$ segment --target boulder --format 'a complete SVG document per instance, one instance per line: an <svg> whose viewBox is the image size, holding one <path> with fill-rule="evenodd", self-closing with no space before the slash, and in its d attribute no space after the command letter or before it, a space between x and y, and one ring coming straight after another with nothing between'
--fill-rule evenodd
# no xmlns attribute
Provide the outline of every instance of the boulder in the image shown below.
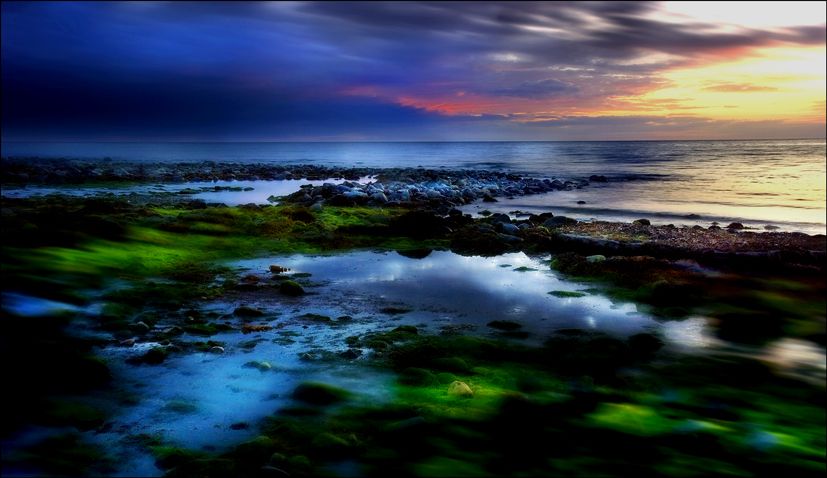
<svg viewBox="0 0 827 478"><path fill-rule="evenodd" d="M281 282L279 288L281 293L290 296L300 296L306 293L302 286L296 282L291 280Z"/></svg>
<svg viewBox="0 0 827 478"><path fill-rule="evenodd" d="M448 390L448 395L453 397L464 398L469 398L473 397L474 393L470 387L464 382L460 381L454 381L449 385Z"/></svg>

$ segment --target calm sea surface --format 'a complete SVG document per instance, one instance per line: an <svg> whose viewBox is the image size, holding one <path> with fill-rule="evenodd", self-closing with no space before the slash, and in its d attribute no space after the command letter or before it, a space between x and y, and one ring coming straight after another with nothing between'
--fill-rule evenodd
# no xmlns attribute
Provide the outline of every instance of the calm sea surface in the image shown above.
<svg viewBox="0 0 827 478"><path fill-rule="evenodd" d="M535 176L572 178L600 174L607 176L611 182L593 185L583 190L504 200L489 209L550 210L583 219L627 220L647 216L655 223L708 223L738 220L752 227L779 226L782 230L825 233L825 140L768 140L761 141L570 142L336 143L35 143L7 142L2 144L2 156L89 158L124 160L181 162L202 160L288 164L302 163L336 166L466 168L511 171Z"/></svg>

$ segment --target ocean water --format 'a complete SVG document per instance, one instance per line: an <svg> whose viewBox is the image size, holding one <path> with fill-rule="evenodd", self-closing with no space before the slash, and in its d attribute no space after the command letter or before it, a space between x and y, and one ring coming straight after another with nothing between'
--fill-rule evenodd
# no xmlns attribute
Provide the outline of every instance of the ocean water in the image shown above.
<svg viewBox="0 0 827 478"><path fill-rule="evenodd" d="M596 183L584 190L505 200L491 210L549 210L581 219L627 220L648 216L654 223L697 224L707 225L713 222L738 221L760 230L769 225L783 230L816 233L825 233L825 189L827 158L824 140L752 140L743 141L553 142L423 142L401 143L37 143L7 142L2 144L2 157L48 157L183 162L203 160L284 164L314 164L334 166L464 168L509 171L541 177L575 178L598 174L607 176L609 183Z"/></svg>

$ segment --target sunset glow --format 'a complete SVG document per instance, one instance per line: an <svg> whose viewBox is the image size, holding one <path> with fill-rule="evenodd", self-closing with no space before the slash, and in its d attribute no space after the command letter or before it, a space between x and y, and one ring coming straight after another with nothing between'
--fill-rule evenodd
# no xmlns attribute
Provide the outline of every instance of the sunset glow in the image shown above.
<svg viewBox="0 0 827 478"><path fill-rule="evenodd" d="M825 4L821 2L639 2L528 3L515 10L506 4L419 3L347 4L303 3L245 3L233 9L210 3L5 3L3 7L3 74L5 139L76 139L118 138L199 139L219 130L226 139L288 140L292 139L441 140L520 140L613 139L595 135L595 127L609 119L635 133L630 139L808 138L825 136ZM62 78L60 85L45 84L47 78ZM162 111L144 111L147 104L159 105ZM233 31L232 41L219 33Z"/></svg>

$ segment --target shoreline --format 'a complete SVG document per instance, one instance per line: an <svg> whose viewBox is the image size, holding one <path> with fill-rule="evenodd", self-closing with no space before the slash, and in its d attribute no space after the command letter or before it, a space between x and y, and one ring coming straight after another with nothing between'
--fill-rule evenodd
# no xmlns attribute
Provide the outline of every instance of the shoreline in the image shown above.
<svg viewBox="0 0 827 478"><path fill-rule="evenodd" d="M254 474L275 468L297 475L315 475L345 457L379 473L390 464L370 450L422 449L460 429L455 449L464 449L466 436L523 436L514 430L531 430L526 446L562 435L579 437L567 455L593 449L593 438L635 440L635 449L649 450L656 440L683 436L684 418L674 417L674 399L650 401L639 390L679 390L686 420L719 422L736 430L748 426L755 402L777 410L788 399L779 389L821 398L824 378L815 364L765 357L774 351L802 347L820 357L824 350L824 236L720 229L674 228L637 223L584 223L548 213L513 219L503 213L474 218L436 198L389 207L370 203L333 206L334 185L302 190L298 203L229 206L144 195L142 201L123 196L2 198L4 295L35 308L39 300L75 305L72 309L29 316L4 307L3 336L12 338L3 358L65 377L93 377L79 385L69 378L44 384L26 368L14 368L13 380L24 385L12 398L13 428L41 424L79 430L55 446L83 447L96 459L66 467L57 460L37 464L81 476L104 465L101 475L114 471L97 436L117 442L117 450L155 474L188 476L219 467L228 474ZM780 427L771 412L759 424L766 430L804 435L810 448L793 466L797 471L822 454L819 400L796 399L812 419ZM203 396L175 384L195 377L210 381L230 408L261 406L259 412L225 421L202 407ZM203 417L222 424L214 434L225 447L208 449L174 438L186 424ZM594 328L595 304L602 304L602 314L619 324L645 321L652 326L627 337ZM626 411L656 418L651 440L628 430ZM686 354L666 340L670 323L704 345ZM363 387L335 379L354 375L390 400L365 404ZM458 297L477 305L493 300L498 314L456 312ZM752 468L754 452L749 442L726 457ZM261 395L220 392L227 386L261 387L272 382ZM138 429L114 412L137 409ZM745 404L737 399L754 383L762 384ZM481 443L478 450L499 454L500 443ZM706 405L709 400L727 404L727 415ZM521 305L539 304L515 316L515 296ZM539 417L556 417L538 429L531 429ZM770 456L787 460L786 448L775 448ZM87 397L110 406L91 411ZM127 405L109 398L131 391ZM440 295L443 302L421 303L421 299ZM397 284L397 296L388 296L388 284ZM377 269L377 259L390 261L385 269ZM325 274L324 258L336 259ZM402 457L402 463L417 463L418 457ZM431 272L422 282L409 276ZM136 377L147 389L130 387ZM486 267L455 271L472 263ZM571 322L556 322L568 311ZM262 401L276 393L279 402Z"/></svg>

